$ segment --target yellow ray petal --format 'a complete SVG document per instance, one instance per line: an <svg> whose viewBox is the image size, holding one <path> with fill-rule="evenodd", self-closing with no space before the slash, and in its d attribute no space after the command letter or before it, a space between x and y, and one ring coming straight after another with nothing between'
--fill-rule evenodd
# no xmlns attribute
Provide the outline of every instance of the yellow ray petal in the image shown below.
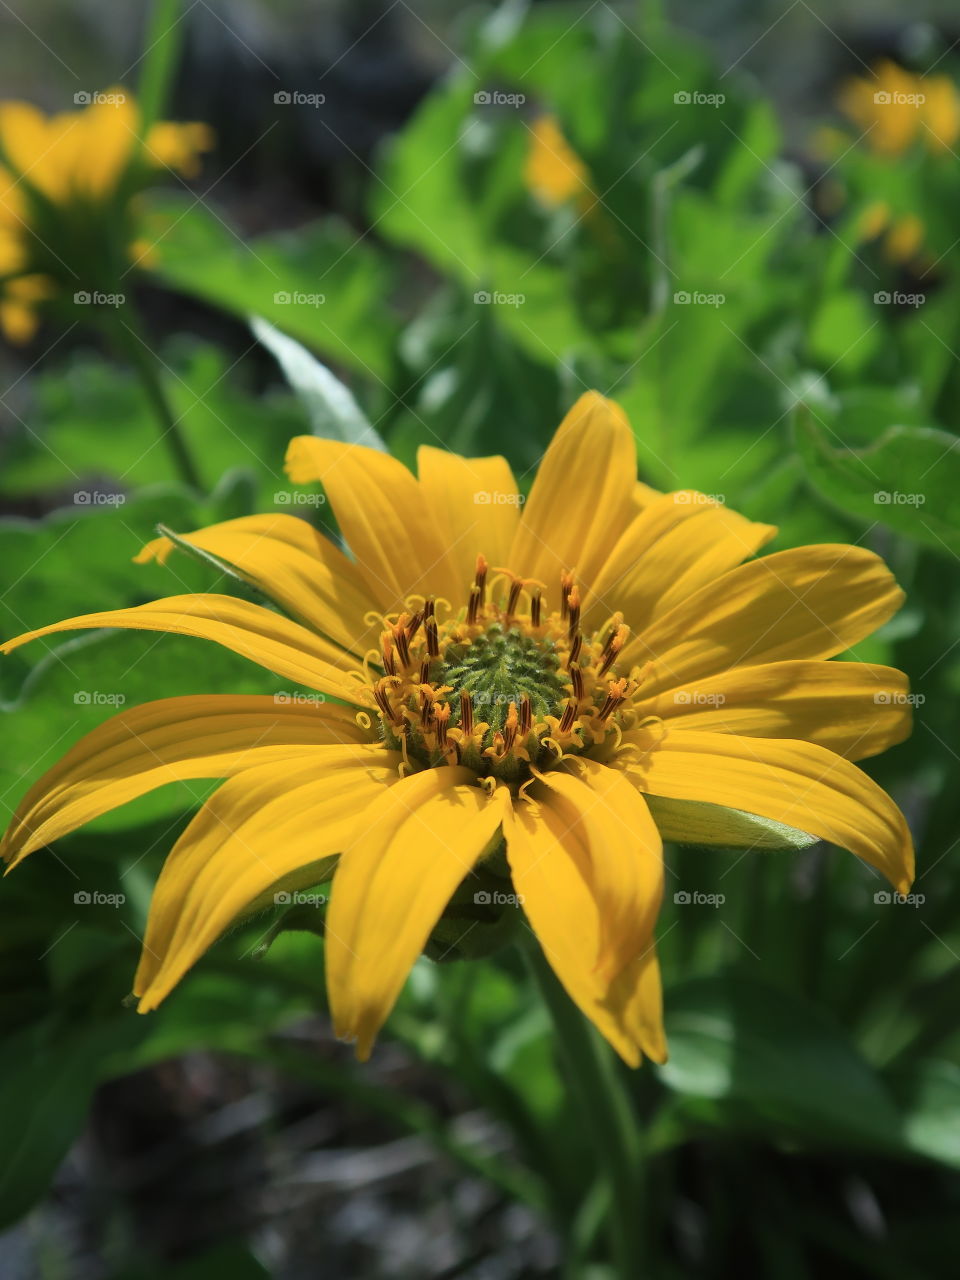
<svg viewBox="0 0 960 1280"><path fill-rule="evenodd" d="M354 564L326 537L303 520L287 514L250 515L214 525L183 535L190 543L229 562L284 609L331 638L350 652L361 657L377 638L376 632L364 626L364 615L376 608L376 602ZM148 543L134 559L141 564L157 558L163 564L174 549L174 543L162 536Z"/></svg>
<svg viewBox="0 0 960 1280"><path fill-rule="evenodd" d="M294 485L322 481L341 530L371 591L384 609L401 608L406 597L413 593L442 595L453 601L464 592L448 558L432 513L425 504L416 479L398 460L380 451L304 435L291 440L286 456L286 470Z"/></svg>
<svg viewBox="0 0 960 1280"><path fill-rule="evenodd" d="M198 594L171 597L130 608L82 615L35 630L0 644L0 652L7 653L36 638L70 630L116 628L165 632L212 640L282 676L314 688L346 702L356 702L360 686L341 669L342 651L298 624L250 602L216 594Z"/></svg>
<svg viewBox="0 0 960 1280"><path fill-rule="evenodd" d="M215 133L209 125L198 122L179 123L171 122L158 122L151 127L146 138L145 149L148 161L158 167L168 167L188 178L196 177L200 171L200 154L212 150L215 144Z"/></svg>
<svg viewBox="0 0 960 1280"><path fill-rule="evenodd" d="M794 659L832 658L873 632L896 612L905 597L887 567L876 554L858 547L828 544L790 549L738 566L659 617L623 650L623 667L653 659L656 671L648 690L651 694L697 681L734 667Z"/></svg>
<svg viewBox="0 0 960 1280"><path fill-rule="evenodd" d="M912 840L903 815L887 794L855 765L825 748L804 742L741 737L670 727L661 741L645 755L626 766L630 777L644 791L669 798L720 804L768 818L846 848L882 872L899 891L907 892L915 871Z"/></svg>
<svg viewBox="0 0 960 1280"><path fill-rule="evenodd" d="M590 584L610 552L622 528L635 513L636 455L633 434L620 407L595 392L587 392L578 400L561 423L541 463L523 512L508 564L518 574L543 580L554 595L561 573L575 568L580 582Z"/></svg>
<svg viewBox="0 0 960 1280"><path fill-rule="evenodd" d="M662 842L646 803L624 775L595 761L583 758L576 761L576 773L556 770L543 775L542 785L554 794L553 806L580 839L590 861L585 869L599 918L599 951L594 961L605 986L648 946L660 907L663 890Z"/></svg>
<svg viewBox="0 0 960 1280"><path fill-rule="evenodd" d="M600 571L588 595L584 615L590 621L620 610L634 633L649 623L655 614L671 608L757 552L777 533L774 526L755 523L696 491L685 490L656 497L625 530Z"/></svg>
<svg viewBox="0 0 960 1280"><path fill-rule="evenodd" d="M652 936L648 936L639 953L617 977L612 987L603 982L595 964L601 941L601 914L592 883L591 857L580 828L571 825L554 792L538 783L529 790L536 800L518 802L503 824L513 882L525 913L548 961L567 993L630 1066L637 1066L643 1053L659 1062L665 1057L659 975Z"/></svg>
<svg viewBox="0 0 960 1280"><path fill-rule="evenodd" d="M139 144L139 110L131 97L118 88L113 88L104 95L117 101L100 100L87 107L81 118L83 141L81 163L77 164L74 177L74 190L99 200L109 196L118 186Z"/></svg>
<svg viewBox="0 0 960 1280"><path fill-rule="evenodd" d="M912 719L907 676L893 668L871 664L800 660L737 668L686 686L664 692L641 705L639 715L654 715L673 722L677 728L814 742L851 760L865 759L909 737Z"/></svg>
<svg viewBox="0 0 960 1280"><path fill-rule="evenodd" d="M358 727L352 711L332 704L316 705L277 701L271 696L216 695L169 698L126 709L86 735L25 794L0 845L0 856L15 866L23 857L99 816L155 788L177 780L222 778L274 759L296 758L304 748L324 744L357 744L368 742L370 735Z"/></svg>
<svg viewBox="0 0 960 1280"><path fill-rule="evenodd" d="M481 552L492 566L507 565L519 518L518 489L509 464L500 456L468 459L444 450L422 445L418 451L418 474L423 500L434 517L460 587L460 594L452 601L457 604L465 598L475 573L477 557Z"/></svg>
<svg viewBox="0 0 960 1280"><path fill-rule="evenodd" d="M405 778L370 806L352 842L343 851L334 880L326 932L326 965L328 994L338 1036L357 1040L358 1057L367 1058L377 1033L393 1006L410 970L454 891L493 839L509 807L509 791L502 786L491 796L475 785L473 772L460 766L428 770Z"/></svg>
<svg viewBox="0 0 960 1280"><path fill-rule="evenodd" d="M316 882L317 862L342 850L367 808L384 789L397 782L399 758L378 746L326 747L311 748L301 762L279 761L245 770L223 784L203 806L167 857L152 898L141 960L134 984L141 1013L155 1008L203 953L272 886L283 880L285 888L294 887L292 878L302 869L304 886Z"/></svg>

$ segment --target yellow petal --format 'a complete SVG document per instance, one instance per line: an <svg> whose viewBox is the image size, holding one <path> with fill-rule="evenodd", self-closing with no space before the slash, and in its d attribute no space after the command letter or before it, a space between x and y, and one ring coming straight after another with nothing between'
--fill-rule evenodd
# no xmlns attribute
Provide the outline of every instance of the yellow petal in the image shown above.
<svg viewBox="0 0 960 1280"><path fill-rule="evenodd" d="M358 1057L365 1059L382 1024L388 1016L413 965L455 890L494 838L509 807L509 792L502 786L491 796L475 785L473 772L460 766L426 770L401 780L367 810L352 842L344 848L334 879L326 926L326 966L329 1000L338 1037L357 1040Z"/></svg>
<svg viewBox="0 0 960 1280"><path fill-rule="evenodd" d="M139 143L139 110L131 97L118 88L112 88L103 96L118 99L114 101L99 100L88 107L82 114L83 152L74 176L74 190L95 199L105 199L117 189Z"/></svg>
<svg viewBox="0 0 960 1280"><path fill-rule="evenodd" d="M365 614L377 607L357 569L330 540L302 519L285 514L244 516L183 535L191 544L229 562L280 606L361 658L377 637L363 622ZM165 563L175 544L163 536L148 543L135 559L141 563L155 559Z"/></svg>
<svg viewBox="0 0 960 1280"><path fill-rule="evenodd" d="M301 869L305 884L315 883L317 863L342 850L366 810L384 790L396 782L400 758L376 746L322 746L305 749L302 761L281 760L245 770L223 784L205 803L168 856L153 894L139 969L134 984L141 1013L155 1008L203 953L272 886L280 882L293 888L291 877Z"/></svg>
<svg viewBox="0 0 960 1280"><path fill-rule="evenodd" d="M197 122L184 123L158 122L152 126L147 135L145 149L149 162L156 166L171 168L189 178L196 177L200 171L200 153L214 149L216 135L209 125Z"/></svg>
<svg viewBox="0 0 960 1280"><path fill-rule="evenodd" d="M902 813L881 788L853 764L825 748L805 742L750 738L670 727L660 743L626 766L630 776L643 791L673 799L702 801L739 809L779 822L845 848L882 872L899 891L906 893L914 875L914 856L911 836Z"/></svg>
<svg viewBox="0 0 960 1280"><path fill-rule="evenodd" d="M619 406L592 391L581 396L562 422L543 458L524 509L508 564L517 574L542 580L554 595L562 572L576 569L579 581L589 586L607 558L622 528L635 515L636 457L634 438L626 418Z"/></svg>
<svg viewBox="0 0 960 1280"><path fill-rule="evenodd" d="M191 779L223 778L273 759L295 759L305 748L322 744L358 744L369 741L369 735L359 728L351 710L337 706L277 701L274 697L219 695L169 698L124 710L83 737L24 796L0 845L0 856L14 865L34 850L49 844L99 816L167 783Z"/></svg>
<svg viewBox="0 0 960 1280"><path fill-rule="evenodd" d="M385 610L401 607L406 597L414 593L442 595L454 602L462 597L464 589L452 569L432 513L425 504L416 479L398 460L380 451L304 435L291 440L286 457L286 470L293 484L322 482L346 541L370 589Z"/></svg>
<svg viewBox="0 0 960 1280"><path fill-rule="evenodd" d="M165 632L212 640L284 677L319 690L346 702L356 702L359 685L339 666L343 659L342 651L300 625L250 602L216 594L196 594L171 597L130 608L93 613L72 618L26 633L0 645L0 652L8 653L31 640L59 632L84 629L115 628Z"/></svg>
<svg viewBox="0 0 960 1280"><path fill-rule="evenodd" d="M513 882L525 913L548 962L567 993L629 1065L638 1066L642 1053L660 1062L665 1056L659 975L652 935L610 986L603 981L595 963L601 942L602 916L594 890L590 854L580 829L571 825L554 792L538 783L529 790L537 799L517 802L504 823L508 856Z"/></svg>
<svg viewBox="0 0 960 1280"><path fill-rule="evenodd" d="M620 610L634 633L648 625L654 615L668 610L754 554L776 534L776 527L753 522L700 493L688 490L664 495L653 500L622 534L588 593L584 617L599 624L602 617Z"/></svg>
<svg viewBox="0 0 960 1280"><path fill-rule="evenodd" d="M890 667L861 663L800 660L738 668L658 695L639 707L640 716L653 715L675 723L677 728L814 742L851 760L863 759L883 751L908 737L911 729L911 707L908 701L909 683L904 673Z"/></svg>
<svg viewBox="0 0 960 1280"><path fill-rule="evenodd" d="M662 842L645 801L623 774L590 759L577 760L575 774L556 769L542 776L542 786L553 793L552 807L564 818L581 843L589 861L584 868L599 917L599 951L593 960L605 986L648 946L659 910L663 891Z"/></svg>
<svg viewBox="0 0 960 1280"><path fill-rule="evenodd" d="M422 499L432 513L461 589L453 603L465 599L475 573L477 557L481 552L492 566L506 566L519 520L519 500L516 482L508 463L503 457L465 458L445 450L422 445L418 452L418 472Z"/></svg>
<svg viewBox="0 0 960 1280"><path fill-rule="evenodd" d="M662 690L687 685L734 667L801 658L828 658L846 650L874 631L895 613L905 597L881 559L870 551L852 546L825 544L782 551L734 568L663 614L624 648L623 667L652 660L656 670L646 691L652 696Z"/></svg>

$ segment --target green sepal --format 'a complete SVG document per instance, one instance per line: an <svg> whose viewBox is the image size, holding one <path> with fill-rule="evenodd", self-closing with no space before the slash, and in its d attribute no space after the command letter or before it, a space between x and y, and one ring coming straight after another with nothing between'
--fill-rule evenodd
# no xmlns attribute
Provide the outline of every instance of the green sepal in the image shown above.
<svg viewBox="0 0 960 1280"><path fill-rule="evenodd" d="M740 810L704 802L677 800L646 794L646 800L663 840L679 844L739 851L744 850L781 851L805 849L818 842L819 838L781 823Z"/></svg>

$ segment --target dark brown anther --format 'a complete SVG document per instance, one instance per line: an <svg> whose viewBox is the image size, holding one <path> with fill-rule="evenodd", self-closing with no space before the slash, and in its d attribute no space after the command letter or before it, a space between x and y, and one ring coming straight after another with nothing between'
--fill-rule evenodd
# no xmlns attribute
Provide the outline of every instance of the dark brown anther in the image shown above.
<svg viewBox="0 0 960 1280"><path fill-rule="evenodd" d="M431 659L439 657L440 653L438 630L436 619L432 614L426 617L424 625L425 629L427 649L427 653Z"/></svg>
<svg viewBox="0 0 960 1280"><path fill-rule="evenodd" d="M523 742L532 730L532 703L529 694L525 693L521 695L519 715L519 722L518 733Z"/></svg>
<svg viewBox="0 0 960 1280"><path fill-rule="evenodd" d="M400 725L403 721L403 716L393 709L387 693L387 680L379 680L373 688L373 695L378 708L382 715L394 725Z"/></svg>
<svg viewBox="0 0 960 1280"><path fill-rule="evenodd" d="M569 733L572 729L578 717L578 708L575 700L571 699L567 703L559 723L559 732L564 733Z"/></svg>
<svg viewBox="0 0 960 1280"><path fill-rule="evenodd" d="M434 707L435 727L437 738L438 746L441 751L445 751L447 747L447 729L451 712L448 703Z"/></svg>
<svg viewBox="0 0 960 1280"><path fill-rule="evenodd" d="M392 636L402 668L406 670L410 664L410 655L407 630L408 615L403 614L393 629Z"/></svg>
<svg viewBox="0 0 960 1280"><path fill-rule="evenodd" d="M516 739L519 721L516 703L511 701L505 721L503 733L504 741L504 753L509 752L512 748Z"/></svg>
<svg viewBox="0 0 960 1280"><path fill-rule="evenodd" d="M430 665L428 660L424 659L421 663L420 669L419 680L421 685L430 683Z"/></svg>
<svg viewBox="0 0 960 1280"><path fill-rule="evenodd" d="M625 644L628 632L627 628L621 624L609 636L602 655L602 660L597 676L603 676L608 672Z"/></svg>
<svg viewBox="0 0 960 1280"><path fill-rule="evenodd" d="M424 619L424 615L423 611L418 611L410 620L407 625L406 632L408 643L413 639Z"/></svg>
<svg viewBox="0 0 960 1280"><path fill-rule="evenodd" d="M533 594L531 600L531 623L533 627L538 627L541 625L542 593L538 588Z"/></svg>
<svg viewBox="0 0 960 1280"><path fill-rule="evenodd" d="M569 605L568 596L574 585L574 577L572 573L566 571L561 574L560 585L561 607L561 620L566 620L569 616Z"/></svg>
<svg viewBox="0 0 960 1280"><path fill-rule="evenodd" d="M572 639L568 663L571 666L579 661L582 649L583 639L582 632L578 631Z"/></svg>
<svg viewBox="0 0 960 1280"><path fill-rule="evenodd" d="M466 690L461 690L460 695L460 725L463 732L466 736L472 734L474 726L473 706L470 692Z"/></svg>
<svg viewBox="0 0 960 1280"><path fill-rule="evenodd" d="M471 585L467 611L466 620L469 625L473 625L477 622L479 613L482 606L482 590L477 584Z"/></svg>
<svg viewBox="0 0 960 1280"><path fill-rule="evenodd" d="M506 609L506 615L508 623L515 613L523 586L522 580L514 578L511 583Z"/></svg>
<svg viewBox="0 0 960 1280"><path fill-rule="evenodd" d="M381 647L382 651L383 667L387 674L394 676L396 675L396 666L394 656L394 649L392 635L390 632L383 632L381 636Z"/></svg>
<svg viewBox="0 0 960 1280"><path fill-rule="evenodd" d="M606 698L598 713L598 719L603 722L624 702L627 696L627 682L624 678L613 683L609 687Z"/></svg>
<svg viewBox="0 0 960 1280"><path fill-rule="evenodd" d="M425 620L435 616L435 600L432 596L425 599L423 613Z"/></svg>
<svg viewBox="0 0 960 1280"><path fill-rule="evenodd" d="M573 688L573 694L578 703L582 701L584 697L584 684L582 670L578 665L572 665L569 669Z"/></svg>
<svg viewBox="0 0 960 1280"><path fill-rule="evenodd" d="M569 592L567 598L569 624L568 629L568 638L572 642L579 629L581 604L580 599L579 589L575 584Z"/></svg>

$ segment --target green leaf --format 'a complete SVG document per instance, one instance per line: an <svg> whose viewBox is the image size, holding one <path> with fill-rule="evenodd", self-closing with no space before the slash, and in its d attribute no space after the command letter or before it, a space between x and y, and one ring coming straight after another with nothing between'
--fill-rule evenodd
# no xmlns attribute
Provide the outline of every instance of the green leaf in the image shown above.
<svg viewBox="0 0 960 1280"><path fill-rule="evenodd" d="M960 1066L952 1062L937 1059L923 1061L894 1071L889 1082L904 1111L904 1140L909 1149L960 1169Z"/></svg>
<svg viewBox="0 0 960 1280"><path fill-rule="evenodd" d="M171 286L246 319L251 315L260 315L349 368L378 377L387 377L397 324L383 304L390 291L392 271L369 237L361 238L348 226L331 218L293 231L245 240L190 196L154 195L146 227L156 241L155 252L159 259L154 274Z"/></svg>
<svg viewBox="0 0 960 1280"><path fill-rule="evenodd" d="M772 1128L809 1143L830 1144L852 1142L885 1149L895 1148L899 1141L900 1118L881 1080L849 1040L842 1027L800 997L731 971L714 977L696 979L668 991L665 1000L669 1061L657 1071L667 1087L692 1102L691 1113L717 1124L767 1132Z"/></svg>
<svg viewBox="0 0 960 1280"><path fill-rule="evenodd" d="M815 421L809 412L801 412L796 423L796 444L812 484L837 506L871 525L879 521L930 548L953 555L960 553L960 438L932 428L891 425L873 444L859 450L836 445L822 423Z"/></svg>
<svg viewBox="0 0 960 1280"><path fill-rule="evenodd" d="M308 413L313 433L318 436L386 451L386 446L348 388L298 342L284 334L256 315L250 322L255 335L272 353L281 367L290 385L299 397Z"/></svg>

